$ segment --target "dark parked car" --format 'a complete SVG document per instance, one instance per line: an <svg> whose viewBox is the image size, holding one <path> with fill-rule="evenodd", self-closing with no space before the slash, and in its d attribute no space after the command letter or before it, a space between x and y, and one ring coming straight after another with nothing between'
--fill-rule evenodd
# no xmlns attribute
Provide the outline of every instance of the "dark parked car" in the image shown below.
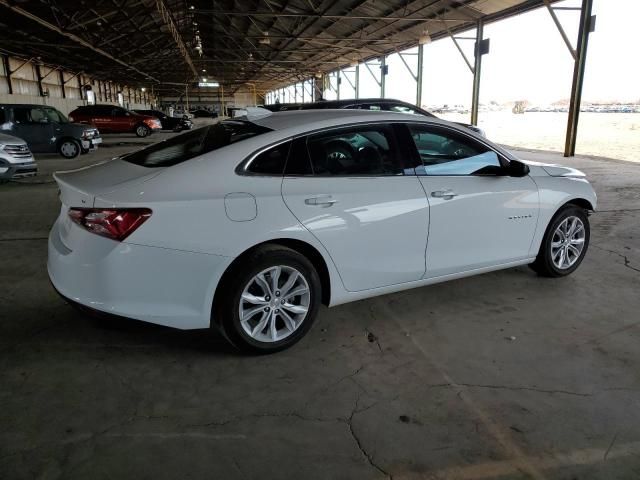
<svg viewBox="0 0 640 480"><path fill-rule="evenodd" d="M422 115L430 117L436 117L435 115L421 108L404 101L394 99L373 98L355 99L320 101L311 103L297 104L273 104L264 107L272 111L296 110L300 109L304 110L309 109L352 109L373 110L388 111ZM484 131L478 127L473 125L460 122L454 122L484 136Z"/></svg>
<svg viewBox="0 0 640 480"><path fill-rule="evenodd" d="M163 130L172 130L178 132L184 130L188 130L192 128L193 124L189 118L185 116L181 118L175 117L171 117L160 111L156 110L141 110L137 109L133 112L143 115L152 116L157 118L160 120Z"/></svg>
<svg viewBox="0 0 640 480"><path fill-rule="evenodd" d="M154 116L142 115L114 105L91 105L79 107L69 114L69 118L73 121L81 123L88 123L96 125L102 133L134 133L139 137L145 137L156 131L162 130L162 126L159 119Z"/></svg>
<svg viewBox="0 0 640 480"><path fill-rule="evenodd" d="M99 131L94 126L75 123L71 123L64 115L55 108L43 105L21 104L0 104L0 132L15 136L26 141L32 153L58 153L66 158L73 158L82 153L86 153L96 148L102 140Z"/></svg>
<svg viewBox="0 0 640 480"><path fill-rule="evenodd" d="M217 118L218 116L217 112L205 110L206 109L198 109L194 110L189 111L194 117L195 118Z"/></svg>

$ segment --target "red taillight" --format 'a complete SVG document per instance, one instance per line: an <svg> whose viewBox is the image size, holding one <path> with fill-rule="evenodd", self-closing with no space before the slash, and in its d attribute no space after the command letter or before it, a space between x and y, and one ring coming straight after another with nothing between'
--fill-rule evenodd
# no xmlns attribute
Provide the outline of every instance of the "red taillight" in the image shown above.
<svg viewBox="0 0 640 480"><path fill-rule="evenodd" d="M122 241L134 231L151 216L152 210L145 208L115 208L111 209L89 208L70 208L68 213L72 221L93 233L118 241Z"/></svg>

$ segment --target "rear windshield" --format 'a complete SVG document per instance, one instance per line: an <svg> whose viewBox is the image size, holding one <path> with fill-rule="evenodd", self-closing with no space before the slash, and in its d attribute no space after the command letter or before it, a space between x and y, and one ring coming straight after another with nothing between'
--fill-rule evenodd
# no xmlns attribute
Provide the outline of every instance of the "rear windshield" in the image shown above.
<svg viewBox="0 0 640 480"><path fill-rule="evenodd" d="M271 129L245 121L237 121L226 121L184 133L141 150L123 156L122 160L138 165L151 168L172 166L198 156L254 136L271 131Z"/></svg>

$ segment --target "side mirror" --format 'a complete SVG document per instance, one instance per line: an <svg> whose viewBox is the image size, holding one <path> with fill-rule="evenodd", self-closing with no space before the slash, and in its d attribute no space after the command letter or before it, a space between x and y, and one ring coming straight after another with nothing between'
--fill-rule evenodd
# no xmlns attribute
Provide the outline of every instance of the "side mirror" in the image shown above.
<svg viewBox="0 0 640 480"><path fill-rule="evenodd" d="M512 177L524 177L530 173L530 168L526 164L516 160L511 160L507 168L507 174Z"/></svg>

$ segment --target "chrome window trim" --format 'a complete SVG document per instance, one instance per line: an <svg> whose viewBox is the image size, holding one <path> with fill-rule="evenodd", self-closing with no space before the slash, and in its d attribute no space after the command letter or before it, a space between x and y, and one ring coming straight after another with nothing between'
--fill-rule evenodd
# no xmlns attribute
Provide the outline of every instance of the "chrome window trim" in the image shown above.
<svg viewBox="0 0 640 480"><path fill-rule="evenodd" d="M242 176L254 176L261 177L282 178L284 175L284 168L286 168L286 161L281 174L268 174L252 172L248 170L248 169L257 156L271 149L279 146L288 142L293 142L294 137L289 137L260 148L249 155L239 163L235 169L235 173Z"/></svg>
<svg viewBox="0 0 640 480"><path fill-rule="evenodd" d="M496 154L501 165L505 168L507 167L511 160L507 155L485 141L469 133L466 128L460 128L433 122L418 122L410 120L411 121L403 122L408 126L411 124L426 125L438 128L458 134L459 134L470 140L480 144L484 146ZM496 175L471 175L467 174L453 175L430 175L425 172L424 173L419 171L420 166L415 169L417 176L442 177L479 177L486 176L490 177Z"/></svg>

